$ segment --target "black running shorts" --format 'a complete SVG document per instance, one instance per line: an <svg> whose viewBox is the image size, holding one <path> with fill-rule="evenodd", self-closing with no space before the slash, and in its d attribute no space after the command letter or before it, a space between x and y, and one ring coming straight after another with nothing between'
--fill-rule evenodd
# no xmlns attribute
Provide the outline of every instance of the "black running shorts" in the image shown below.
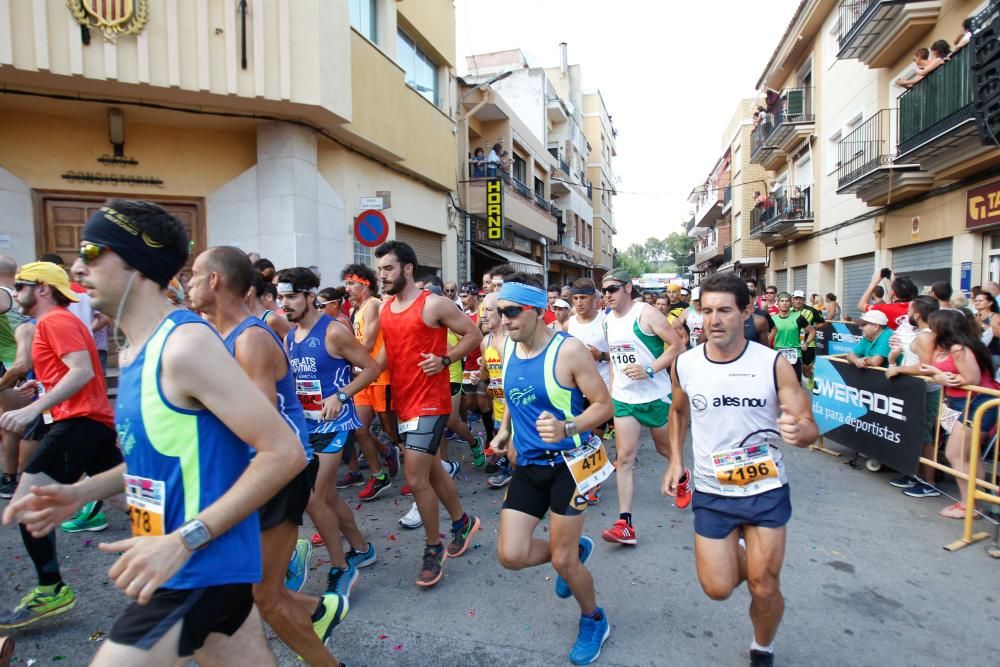
<svg viewBox="0 0 1000 667"><path fill-rule="evenodd" d="M808 347L802 354L802 362L803 366L811 366L814 364L816 356L816 347Z"/></svg>
<svg viewBox="0 0 1000 667"><path fill-rule="evenodd" d="M189 590L159 588L146 605L130 604L115 623L110 633L110 640L116 643L148 651L178 623L182 623L177 649L177 657L189 657L203 647L209 634L218 633L233 636L245 622L253 607L252 585L248 583L215 586Z"/></svg>
<svg viewBox="0 0 1000 667"><path fill-rule="evenodd" d="M314 455L305 468L301 471L284 487L258 510L261 532L277 527L286 521L291 521L297 526L303 525L303 515L314 487L318 466L318 458Z"/></svg>
<svg viewBox="0 0 1000 667"><path fill-rule="evenodd" d="M114 429L104 424L85 417L79 417L57 421L50 426L34 455L27 465L24 472L32 474L45 474L61 484L71 484L76 482L85 474L93 476L119 465L124 460L117 446L117 437Z"/></svg>
<svg viewBox="0 0 1000 667"><path fill-rule="evenodd" d="M405 441L405 449L427 454L436 455L450 415L433 415L418 417L412 427L407 428L408 422L400 422L400 435Z"/></svg>
<svg viewBox="0 0 1000 667"><path fill-rule="evenodd" d="M549 510L558 515L573 516L581 514L588 506L585 495L578 493L577 485L565 463L561 462L553 466L545 465L516 465L502 508L518 511L542 519Z"/></svg>

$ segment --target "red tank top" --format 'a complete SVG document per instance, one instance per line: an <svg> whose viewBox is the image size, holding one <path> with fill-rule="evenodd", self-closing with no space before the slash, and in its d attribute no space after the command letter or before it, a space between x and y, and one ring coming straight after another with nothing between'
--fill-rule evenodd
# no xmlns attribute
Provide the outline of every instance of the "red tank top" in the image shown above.
<svg viewBox="0 0 1000 667"><path fill-rule="evenodd" d="M394 388L392 401L399 420L406 421L423 416L446 415L451 413L450 379L447 368L433 375L426 375L418 365L423 359L422 352L442 356L447 353L447 330L442 327L428 327L422 319L422 311L429 292L423 291L411 305L401 312L394 312L392 306L396 297L390 297L383 308L380 320L383 333L391 384Z"/></svg>
<svg viewBox="0 0 1000 667"><path fill-rule="evenodd" d="M939 357L941 351L936 351L932 365L942 372L957 374L959 373L957 366L951 354L946 354L943 359ZM985 370L981 369L981 375L980 380L977 385L985 388L996 389L1000 387L989 375ZM966 396L966 392L960 389L948 387L944 387L944 391L946 396L954 398L962 398Z"/></svg>

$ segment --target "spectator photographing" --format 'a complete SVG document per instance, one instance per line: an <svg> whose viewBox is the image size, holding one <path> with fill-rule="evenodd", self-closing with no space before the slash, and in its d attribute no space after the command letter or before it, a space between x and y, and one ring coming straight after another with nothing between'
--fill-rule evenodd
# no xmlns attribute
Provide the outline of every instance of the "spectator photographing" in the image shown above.
<svg viewBox="0 0 1000 667"><path fill-rule="evenodd" d="M890 284L890 303L869 303L882 278L888 279L892 272L888 269L882 269L875 272L870 284L858 302L857 307L859 311L864 312L875 310L881 311L887 316L889 329L895 330L899 324L907 320L909 303L917 294L917 287L910 278L897 276Z"/></svg>

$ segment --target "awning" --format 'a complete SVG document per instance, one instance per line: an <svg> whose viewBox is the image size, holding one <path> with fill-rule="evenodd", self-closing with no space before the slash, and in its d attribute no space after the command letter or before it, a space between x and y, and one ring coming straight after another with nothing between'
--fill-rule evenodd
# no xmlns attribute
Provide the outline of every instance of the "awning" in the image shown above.
<svg viewBox="0 0 1000 667"><path fill-rule="evenodd" d="M478 243L472 244L480 250L494 256L499 259L512 265L516 270L527 273L542 275L544 270L542 265L529 258L514 252L491 246Z"/></svg>

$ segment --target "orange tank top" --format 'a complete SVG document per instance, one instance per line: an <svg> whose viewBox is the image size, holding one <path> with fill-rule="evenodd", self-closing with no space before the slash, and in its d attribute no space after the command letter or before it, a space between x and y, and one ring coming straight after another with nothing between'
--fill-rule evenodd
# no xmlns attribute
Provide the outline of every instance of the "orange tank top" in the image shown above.
<svg viewBox="0 0 1000 667"><path fill-rule="evenodd" d="M377 301L382 302L376 297L370 297L361 306L357 308L354 324L354 330L357 341L364 346L364 334L366 326L364 315L364 311L366 307L373 299ZM381 327L380 327L373 347L370 353L373 358L376 358L384 345L384 340ZM379 376L373 384L376 385L388 385L390 382L390 376L387 368Z"/></svg>

